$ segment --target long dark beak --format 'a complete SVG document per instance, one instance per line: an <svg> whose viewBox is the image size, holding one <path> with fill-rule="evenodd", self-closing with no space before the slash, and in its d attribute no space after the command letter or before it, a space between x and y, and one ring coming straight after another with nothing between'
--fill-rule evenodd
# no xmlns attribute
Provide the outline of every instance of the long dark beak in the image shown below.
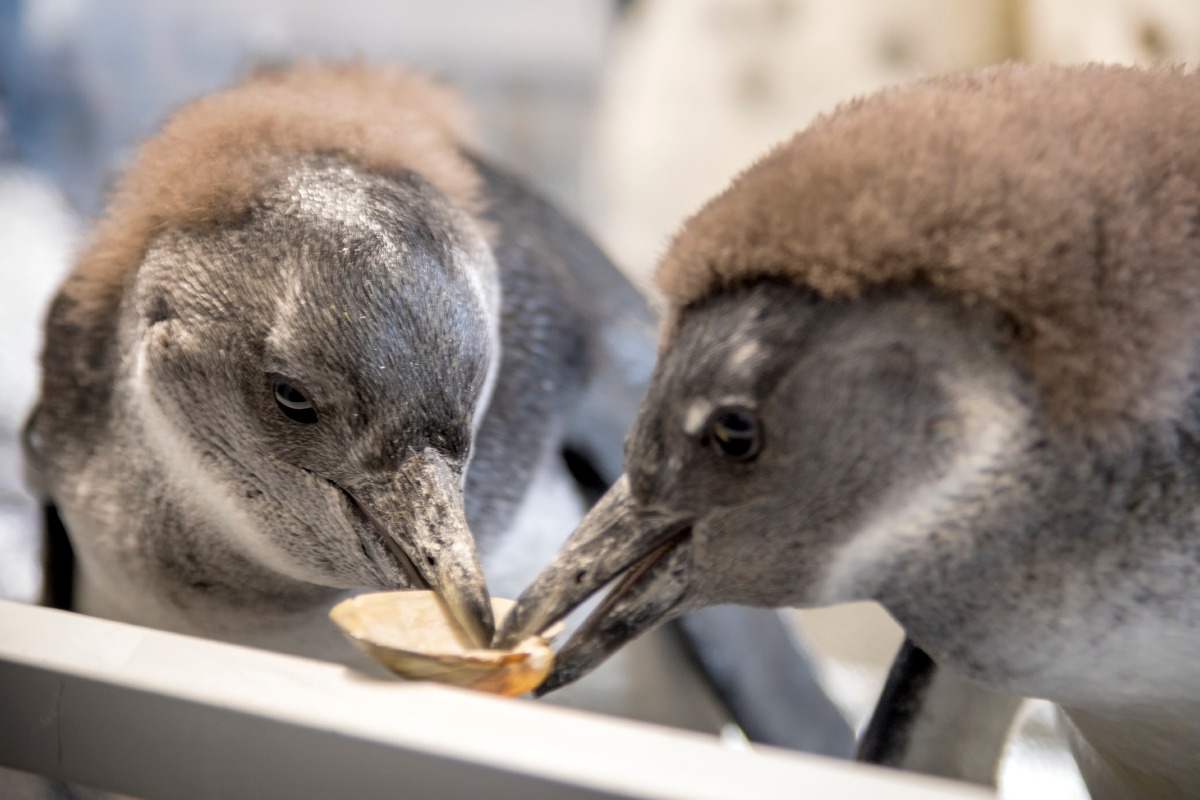
<svg viewBox="0 0 1200 800"><path fill-rule="evenodd" d="M345 489L378 531L394 556L416 586L426 586L438 592L457 621L481 647L486 647L493 637L495 626L489 595L466 518L459 476L439 454L430 449L404 462L398 475L391 480L350 486Z"/></svg>
<svg viewBox="0 0 1200 800"><path fill-rule="evenodd" d="M639 509L630 496L627 479L623 476L587 515L556 558L529 586L507 617L497 637L498 646L510 646L560 620L613 579L622 576L618 584L557 654L554 670L536 692L541 695L579 679L630 640L664 620L679 607L688 589L691 564L690 528L679 519Z"/></svg>

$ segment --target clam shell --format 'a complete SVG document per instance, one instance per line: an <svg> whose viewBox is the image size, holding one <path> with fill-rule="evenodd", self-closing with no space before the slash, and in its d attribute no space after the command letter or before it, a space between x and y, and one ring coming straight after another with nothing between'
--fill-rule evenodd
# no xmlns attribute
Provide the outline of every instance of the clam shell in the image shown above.
<svg viewBox="0 0 1200 800"><path fill-rule="evenodd" d="M394 673L409 679L434 681L507 696L523 694L540 684L553 666L553 654L548 644L563 628L558 624L542 634L522 641L509 651L478 648L456 622L445 604L434 591L413 590L364 594L342 601L331 610L330 617L359 649ZM491 601L497 626L515 604L514 600L492 597Z"/></svg>

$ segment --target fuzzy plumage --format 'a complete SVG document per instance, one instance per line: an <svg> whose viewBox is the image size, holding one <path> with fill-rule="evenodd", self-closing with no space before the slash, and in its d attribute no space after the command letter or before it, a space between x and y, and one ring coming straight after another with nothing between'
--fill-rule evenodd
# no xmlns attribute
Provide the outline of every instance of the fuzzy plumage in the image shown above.
<svg viewBox="0 0 1200 800"><path fill-rule="evenodd" d="M758 161L684 225L656 275L677 319L680 310L727 286L761 277L781 277L803 284L825 299L854 298L884 286L923 284L964 306L996 309L1011 322L1010 351L1038 385L1050 415L1063 429L1097 443L1118 447L1148 430L1165 430L1187 418L1189 400L1195 395L1200 314L1200 75L1182 69L1150 71L1113 66L1008 66L900 87L852 102L820 120Z"/></svg>
<svg viewBox="0 0 1200 800"><path fill-rule="evenodd" d="M230 89L202 97L182 108L156 136L146 142L122 177L65 288L86 315L102 314L113 308L141 262L154 234L165 229L210 229L241 217L268 187L282 179L293 156L335 156L341 162L368 171L417 171L461 208L479 211L480 178L459 150L467 127L466 114L453 93L415 73L375 66L302 64L284 70L263 72Z"/></svg>
<svg viewBox="0 0 1200 800"><path fill-rule="evenodd" d="M576 308L513 325L500 296L500 250L508 278L556 270L581 237L528 192L514 191L510 206L527 212L519 222L489 202L500 176L465 149L456 97L418 75L387 67L304 64L261 74L185 106L142 146L48 312L41 401L28 427L33 478L63 516L79 559L83 610L236 639L263 622L284 637L310 623L331 589L431 583L481 637L491 629L490 612L465 511L464 474L469 457L505 435L499 422L483 423L491 399L551 374L581 392L593 346L589 334L566 335L580 319ZM472 478L470 496L477 527L498 536L511 520L542 450L510 458L519 490ZM324 412L303 425L281 413L280 386L302 399L316 394ZM536 363L502 355L500 327L516 354L527 337L551 336L557 343ZM387 544L397 535L446 552L419 557L423 578L407 554ZM506 242L516 236L545 245L545 252L515 264ZM564 415L568 401L544 402L547 390L527 394L529 405ZM545 294L561 298L571 281L565 274ZM555 229L542 237L535 229L542 211ZM482 475L496 453L477 459ZM120 502L131 491L141 503Z"/></svg>

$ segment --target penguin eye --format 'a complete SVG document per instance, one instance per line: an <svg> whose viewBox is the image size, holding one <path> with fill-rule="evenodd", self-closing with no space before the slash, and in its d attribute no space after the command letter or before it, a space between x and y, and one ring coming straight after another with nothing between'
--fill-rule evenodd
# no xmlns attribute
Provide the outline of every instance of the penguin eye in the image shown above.
<svg viewBox="0 0 1200 800"><path fill-rule="evenodd" d="M721 454L742 461L750 461L756 457L761 447L761 427L756 415L751 410L741 406L727 406L718 409L710 416L705 429L705 443Z"/></svg>
<svg viewBox="0 0 1200 800"><path fill-rule="evenodd" d="M285 380L276 379L273 384L274 396L281 412L290 419L296 422L307 424L317 423L317 415L310 400L294 386Z"/></svg>

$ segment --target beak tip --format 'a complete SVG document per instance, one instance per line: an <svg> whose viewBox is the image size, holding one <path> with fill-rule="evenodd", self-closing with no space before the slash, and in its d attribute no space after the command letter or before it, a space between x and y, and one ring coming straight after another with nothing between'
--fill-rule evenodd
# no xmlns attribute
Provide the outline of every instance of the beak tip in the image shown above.
<svg viewBox="0 0 1200 800"><path fill-rule="evenodd" d="M496 628L493 616L489 613L481 622L481 642L485 644L492 642L496 634Z"/></svg>
<svg viewBox="0 0 1200 800"><path fill-rule="evenodd" d="M535 698L540 698L566 685L571 680L565 680L561 678L558 671L554 671L538 686L534 689L532 693Z"/></svg>
<svg viewBox="0 0 1200 800"><path fill-rule="evenodd" d="M459 621L467 632L481 645L485 647L495 639L496 630L495 621L490 599L485 588L479 596L471 598L459 606L458 613Z"/></svg>

